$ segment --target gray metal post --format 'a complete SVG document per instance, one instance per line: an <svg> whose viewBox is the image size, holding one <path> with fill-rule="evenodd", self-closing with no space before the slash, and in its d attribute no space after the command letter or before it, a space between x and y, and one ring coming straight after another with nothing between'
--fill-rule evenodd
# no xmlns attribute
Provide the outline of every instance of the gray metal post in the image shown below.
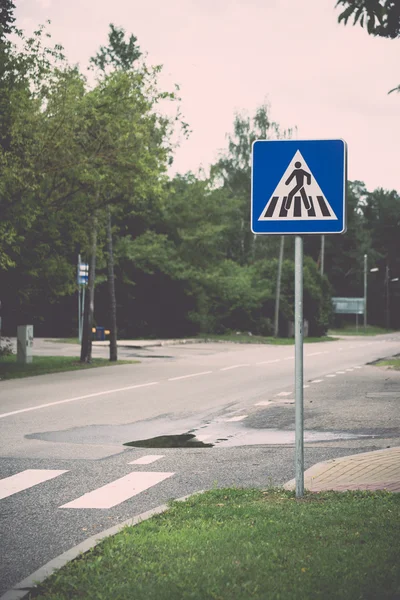
<svg viewBox="0 0 400 600"><path fill-rule="evenodd" d="M367 323L367 254L364 254L364 333L366 333Z"/></svg>
<svg viewBox="0 0 400 600"><path fill-rule="evenodd" d="M78 332L79 342L81 342L81 288L79 279L80 277L80 270L81 256L79 253L78 258L77 280L78 286Z"/></svg>
<svg viewBox="0 0 400 600"><path fill-rule="evenodd" d="M274 335L274 337L278 337L279 331L279 308L280 300L281 278L282 269L284 246L284 236L281 236L279 257L277 279L276 293L275 310Z"/></svg>
<svg viewBox="0 0 400 600"><path fill-rule="evenodd" d="M320 270L320 274L323 275L324 273L324 263L325 245L325 237L323 234L321 237L321 255Z"/></svg>
<svg viewBox="0 0 400 600"><path fill-rule="evenodd" d="M296 235L295 242L295 468L296 490L296 497L302 497L304 494L304 425L303 402L303 239Z"/></svg>

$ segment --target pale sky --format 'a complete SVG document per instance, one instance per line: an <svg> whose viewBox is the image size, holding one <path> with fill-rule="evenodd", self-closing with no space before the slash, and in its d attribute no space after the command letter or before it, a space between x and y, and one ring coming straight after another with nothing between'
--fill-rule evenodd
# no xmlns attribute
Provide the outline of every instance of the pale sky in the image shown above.
<svg viewBox="0 0 400 600"><path fill-rule="evenodd" d="M174 171L183 172L209 166L227 144L226 136L232 129L235 111L246 110L251 116L266 99L271 105L271 118L285 128L297 126L299 139L343 138L347 143L349 154L349 179L364 181L370 190L379 187L400 191L400 94L387 92L400 83L400 41L370 37L362 28L337 24L336 0L36 0L16 0L16 25L28 32L49 18L52 23L50 29L54 43L61 43L70 62L86 67L88 60L106 40L110 22L135 35L142 50L148 53L148 64L164 64L163 84L179 83L182 100L181 109L193 132L176 153Z"/></svg>

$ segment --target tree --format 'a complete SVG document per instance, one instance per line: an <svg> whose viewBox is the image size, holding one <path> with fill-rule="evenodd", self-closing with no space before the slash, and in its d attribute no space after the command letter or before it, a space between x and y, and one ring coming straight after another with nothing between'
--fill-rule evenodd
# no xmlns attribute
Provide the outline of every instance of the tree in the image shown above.
<svg viewBox="0 0 400 600"><path fill-rule="evenodd" d="M0 11L0 41L4 40L4 36L11 33L14 29L14 25L15 19L13 15L13 11L15 10L15 5L12 0L1 0Z"/></svg>
<svg viewBox="0 0 400 600"><path fill-rule="evenodd" d="M339 24L342 20L346 26L351 16L353 19L353 25L359 23L361 27L366 27L369 34L387 38L395 39L400 37L400 2L397 0L337 0L336 6L340 6L345 7L338 17ZM389 91L389 94L395 91L400 91L400 85Z"/></svg>
<svg viewBox="0 0 400 600"><path fill-rule="evenodd" d="M338 20L346 25L349 19L353 17L353 25L359 23L361 27L366 27L369 34L393 39L400 37L400 3L396 0L338 0L335 6L341 6L345 8L340 14Z"/></svg>

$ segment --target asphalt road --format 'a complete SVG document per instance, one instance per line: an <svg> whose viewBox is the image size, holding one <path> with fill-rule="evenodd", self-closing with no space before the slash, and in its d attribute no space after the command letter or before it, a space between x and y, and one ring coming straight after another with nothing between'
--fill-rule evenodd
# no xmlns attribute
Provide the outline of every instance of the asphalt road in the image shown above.
<svg viewBox="0 0 400 600"><path fill-rule="evenodd" d="M51 559L90 536L151 508L200 489L233 485L265 487L282 484L294 476L294 348L290 346L268 346L212 343L179 345L157 348L120 350L121 356L142 357L139 364L0 382L0 594ZM371 361L400 352L400 333L381 336L305 345L305 467L336 456L400 445L400 374L366 365ZM135 448L124 446L126 442L189 432L210 446L202 448ZM134 460L155 455L143 464L131 464ZM40 353L48 352L43 342L37 347ZM96 355L106 355L107 349L96 349ZM60 349L54 345L48 353L53 354ZM66 352L77 353L70 345Z"/></svg>

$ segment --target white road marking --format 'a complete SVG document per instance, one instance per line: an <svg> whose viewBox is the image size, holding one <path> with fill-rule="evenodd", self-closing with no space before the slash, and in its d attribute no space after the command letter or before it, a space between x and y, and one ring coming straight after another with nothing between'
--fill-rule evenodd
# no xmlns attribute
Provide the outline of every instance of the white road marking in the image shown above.
<svg viewBox="0 0 400 600"><path fill-rule="evenodd" d="M336 374L330 374L326 375L327 378L331 378L336 377Z"/></svg>
<svg viewBox="0 0 400 600"><path fill-rule="evenodd" d="M272 402L270 401L262 401L260 402L255 404L255 406L266 406L270 404Z"/></svg>
<svg viewBox="0 0 400 600"><path fill-rule="evenodd" d="M197 440L202 441L204 441L210 438L211 436L212 435L208 435L204 434L205 435L196 435Z"/></svg>
<svg viewBox="0 0 400 600"><path fill-rule="evenodd" d="M294 360L295 357L293 356L289 356L291 357L287 357L283 360Z"/></svg>
<svg viewBox="0 0 400 600"><path fill-rule="evenodd" d="M321 355L322 353L322 351L318 352L311 353L306 355L306 357L316 356L317 355Z"/></svg>
<svg viewBox="0 0 400 600"><path fill-rule="evenodd" d="M345 374L345 371L337 371L336 374Z"/></svg>
<svg viewBox="0 0 400 600"><path fill-rule="evenodd" d="M158 472L133 472L82 496L70 502L59 507L60 508L99 509L109 509L174 475L174 473Z"/></svg>
<svg viewBox="0 0 400 600"><path fill-rule="evenodd" d="M360 366L356 366L353 368L357 369L361 369L364 367Z"/></svg>
<svg viewBox="0 0 400 600"><path fill-rule="evenodd" d="M204 371L206 372L201 372L189 374L188 375L180 376L172 378L169 378L168 381L175 381L190 378L203 375L210 374L213 372L211 371Z"/></svg>
<svg viewBox="0 0 400 600"><path fill-rule="evenodd" d="M351 372L355 370L353 368L349 368L345 370L348 372Z"/></svg>
<svg viewBox="0 0 400 600"><path fill-rule="evenodd" d="M242 367L246 367L251 365L248 363L246 364L239 364L223 368L219 369L222 371L225 371Z"/></svg>
<svg viewBox="0 0 400 600"><path fill-rule="evenodd" d="M276 395L278 396L288 396L292 394L292 392L281 392Z"/></svg>
<svg viewBox="0 0 400 600"><path fill-rule="evenodd" d="M164 457L166 455L146 455L144 456L128 463L129 464L149 464L154 462Z"/></svg>
<svg viewBox="0 0 400 600"><path fill-rule="evenodd" d="M256 365L272 364L273 363L280 362L281 359L276 359L272 360L266 361L256 363Z"/></svg>
<svg viewBox="0 0 400 600"><path fill-rule="evenodd" d="M160 382L150 382L143 384L139 384L122 388L113 389L89 394L49 403L43 404L6 413L0 414L0 418L4 418L10 416L49 407L80 400L101 396L124 391L146 387L156 385Z"/></svg>
<svg viewBox="0 0 400 600"><path fill-rule="evenodd" d="M0 480L0 499L2 499L46 481L54 478L69 471L65 470L32 469L31 469L29 469Z"/></svg>
<svg viewBox="0 0 400 600"><path fill-rule="evenodd" d="M303 389L310 387L309 385L303 385Z"/></svg>
<svg viewBox="0 0 400 600"><path fill-rule="evenodd" d="M241 416L236 416L226 419L223 420L223 422L235 422L240 421L246 418L249 415L239 415Z"/></svg>
<svg viewBox="0 0 400 600"><path fill-rule="evenodd" d="M324 380L319 379L311 381L311 383L318 383L323 381Z"/></svg>

